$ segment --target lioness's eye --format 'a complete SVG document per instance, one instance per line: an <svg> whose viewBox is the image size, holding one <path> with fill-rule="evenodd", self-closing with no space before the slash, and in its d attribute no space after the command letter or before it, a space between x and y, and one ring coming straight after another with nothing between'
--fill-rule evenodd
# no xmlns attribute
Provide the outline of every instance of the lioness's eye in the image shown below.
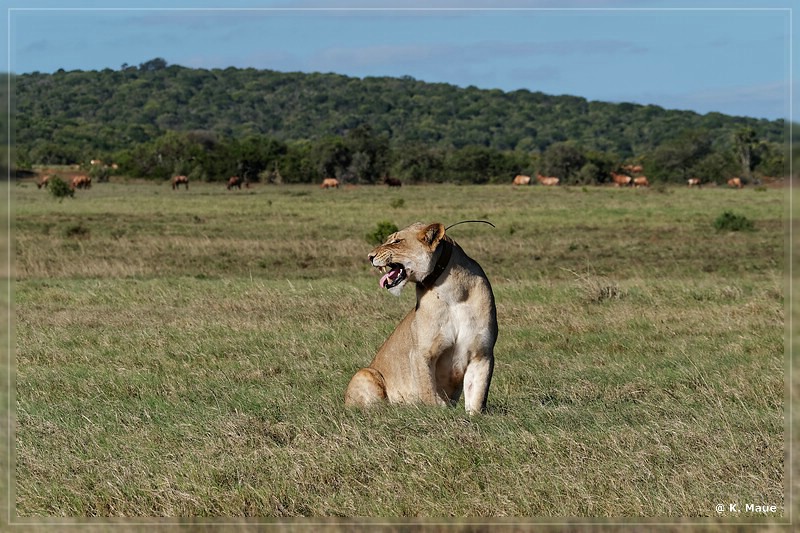
<svg viewBox="0 0 800 533"><path fill-rule="evenodd" d="M401 240L403 239L394 239L388 244L397 244L403 241Z"/></svg>

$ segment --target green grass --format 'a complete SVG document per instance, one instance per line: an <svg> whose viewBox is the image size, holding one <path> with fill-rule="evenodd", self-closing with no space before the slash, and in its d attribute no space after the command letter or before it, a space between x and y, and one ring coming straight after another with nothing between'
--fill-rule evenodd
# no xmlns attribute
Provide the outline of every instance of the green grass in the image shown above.
<svg viewBox="0 0 800 533"><path fill-rule="evenodd" d="M714 517L717 503L766 503L780 506L775 521L785 518L784 411L784 192L716 189L637 190L483 186L365 187L327 192L314 187L258 187L245 193L202 183L174 193L167 184L100 184L60 203L28 183L15 187L16 457L16 511L19 516L240 516L526 517ZM343 408L343 391L355 370L364 365L414 302L411 290L397 300L380 290L365 257L372 246L365 237L384 219L401 227L416 220L452 223L466 219L489 219L497 228L479 224L454 226L448 233L485 268L496 293L500 331L487 414L469 418L462 408L388 407L366 412ZM727 210L753 221L754 232L717 232L713 221ZM723 520L759 519L744 513L722 515Z"/></svg>

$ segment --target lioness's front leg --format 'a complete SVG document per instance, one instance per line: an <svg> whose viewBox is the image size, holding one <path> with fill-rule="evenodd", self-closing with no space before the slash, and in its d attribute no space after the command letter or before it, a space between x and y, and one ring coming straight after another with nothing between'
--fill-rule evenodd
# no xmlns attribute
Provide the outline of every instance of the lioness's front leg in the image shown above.
<svg viewBox="0 0 800 533"><path fill-rule="evenodd" d="M464 378L464 389L465 409L470 414L475 414L485 411L489 387L493 371L494 356L489 352L488 356L484 354L474 356L470 358Z"/></svg>

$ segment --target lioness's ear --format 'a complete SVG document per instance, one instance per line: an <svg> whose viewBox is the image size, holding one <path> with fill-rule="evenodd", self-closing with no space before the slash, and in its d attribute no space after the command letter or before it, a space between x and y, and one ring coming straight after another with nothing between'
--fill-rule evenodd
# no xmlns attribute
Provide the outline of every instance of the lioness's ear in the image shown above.
<svg viewBox="0 0 800 533"><path fill-rule="evenodd" d="M420 240L430 246L437 244L445 235L445 228L443 224L439 223L434 223L424 228L420 234Z"/></svg>

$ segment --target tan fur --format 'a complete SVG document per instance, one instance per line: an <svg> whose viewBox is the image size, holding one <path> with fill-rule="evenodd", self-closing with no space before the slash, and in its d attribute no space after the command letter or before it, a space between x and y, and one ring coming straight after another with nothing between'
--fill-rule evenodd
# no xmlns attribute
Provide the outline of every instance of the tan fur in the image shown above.
<svg viewBox="0 0 800 533"><path fill-rule="evenodd" d="M421 403L431 405L454 405L464 392L466 411L473 415L485 409L494 363L493 349L498 335L495 302L490 284L481 267L447 236L443 225L416 223L392 235L369 254L369 261L378 268L399 264L404 267L407 278L394 292L398 292L408 280L416 284L416 304L380 348L369 366L358 371L352 378L345 392L345 404L349 406L367 406L387 400L391 403ZM437 260L446 258L449 247L450 259L437 270Z"/></svg>

